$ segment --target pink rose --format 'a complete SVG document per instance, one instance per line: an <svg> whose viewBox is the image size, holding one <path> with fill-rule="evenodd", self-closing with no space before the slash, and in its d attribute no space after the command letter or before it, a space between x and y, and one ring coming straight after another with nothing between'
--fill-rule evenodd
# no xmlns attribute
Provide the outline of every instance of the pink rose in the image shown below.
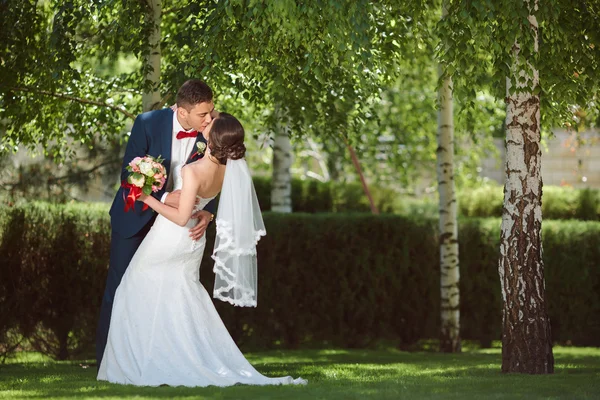
<svg viewBox="0 0 600 400"><path fill-rule="evenodd" d="M140 157L135 157L129 164L132 168L136 168L138 163L143 159Z"/></svg>
<svg viewBox="0 0 600 400"><path fill-rule="evenodd" d="M163 175L160 179L160 181L159 190L163 188L166 181L166 179Z"/></svg>

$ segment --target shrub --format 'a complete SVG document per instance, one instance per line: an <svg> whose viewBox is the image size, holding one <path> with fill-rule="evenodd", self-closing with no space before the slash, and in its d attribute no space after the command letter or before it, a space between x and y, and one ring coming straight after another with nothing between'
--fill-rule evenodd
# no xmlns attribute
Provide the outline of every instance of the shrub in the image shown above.
<svg viewBox="0 0 600 400"><path fill-rule="evenodd" d="M331 212L349 212L370 213L370 205L361 185L356 183L319 182L315 180L292 179L292 203L294 212L316 213ZM542 214L545 220L556 219L600 220L600 195L598 190L588 189L574 189L569 187L545 186L543 190L542 207ZM426 198L420 199L400 194L394 190L371 185L370 189L376 205L381 213L417 216L436 219L438 212L437 200ZM484 218L491 217L501 217L503 205L503 188L498 185L485 185L475 188L464 189L458 192L459 216ZM270 193L271 189L270 178L255 177L254 182L262 211L269 211L271 207Z"/></svg>
<svg viewBox="0 0 600 400"><path fill-rule="evenodd" d="M105 215L106 207L102 206L69 205L65 206L36 203L10 209L4 214L8 219L0 248L0 258L6 261L0 271L0 282L11 283L3 285L0 298L19 299L12 307L10 314L17 318L19 327L34 348L62 360L92 344L108 262L109 251L109 222Z"/></svg>
<svg viewBox="0 0 600 400"><path fill-rule="evenodd" d="M582 220L600 220L600 195L598 191L594 191L590 189L585 189L580 191L579 192L577 206L575 214L576 218Z"/></svg>
<svg viewBox="0 0 600 400"><path fill-rule="evenodd" d="M544 186L542 201L542 215L545 220L560 219L600 220L600 196L597 189L574 189L569 187L549 186ZM459 192L458 197L459 212L462 216L483 218L488 217L501 217L503 204L503 187L496 185L487 185L472 189L466 189Z"/></svg>
<svg viewBox="0 0 600 400"><path fill-rule="evenodd" d="M294 347L308 343L326 343L344 347L362 347L383 339L408 347L419 339L437 337L439 330L439 253L436 236L436 219L390 215L376 216L364 214L264 214L268 235L258 244L259 272L259 308L240 308L216 301L218 311L236 341L246 348ZM0 209L0 258L4 261L0 273L0 335L18 330L37 349L58 358L73 356L93 343L96 323L108 264L110 227L106 206L67 205L59 206L38 203ZM543 232L547 303L555 341L600 346L600 222L544 221ZM498 257L500 220L467 218L460 221L459 230L461 281L461 334L463 338L478 340L487 345L501 337L501 299L498 272ZM201 264L201 280L210 293L213 285L212 262L207 255ZM212 249L214 242L213 225L207 233L207 248Z"/></svg>
<svg viewBox="0 0 600 400"><path fill-rule="evenodd" d="M472 189L466 189L458 192L458 200L459 214L463 216L472 217L499 217L502 215L503 201L503 190L501 186L486 185Z"/></svg>

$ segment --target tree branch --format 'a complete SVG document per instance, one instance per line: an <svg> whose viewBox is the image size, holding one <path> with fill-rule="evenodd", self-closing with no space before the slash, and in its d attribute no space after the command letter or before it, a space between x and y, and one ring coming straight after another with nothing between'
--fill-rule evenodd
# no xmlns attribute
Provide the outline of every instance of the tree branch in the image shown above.
<svg viewBox="0 0 600 400"><path fill-rule="evenodd" d="M372 213L378 215L379 211L375 203L371 193L369 189L365 178L360 165L358 158L354 149L344 135L342 137L351 156L352 161L357 172L359 176L364 191L368 198L370 205Z"/></svg>
<svg viewBox="0 0 600 400"><path fill-rule="evenodd" d="M172 93L168 93L167 95L162 98L160 102L155 105L152 109L154 110L161 109L169 100L172 96Z"/></svg>
<svg viewBox="0 0 600 400"><path fill-rule="evenodd" d="M91 100L80 98L65 94L52 92L36 89L24 87L9 87L10 90L20 91L39 94L67 100L74 101L79 103L86 104L95 105L112 109L119 112L132 119L135 119L135 115L132 114L123 108L106 103L98 101Z"/></svg>
<svg viewBox="0 0 600 400"><path fill-rule="evenodd" d="M67 181L74 178L87 175L101 168L115 164L120 164L122 159L115 158L96 165L86 170L84 169L70 173L69 174L57 177L53 177L49 178L47 182L51 184L66 180Z"/></svg>

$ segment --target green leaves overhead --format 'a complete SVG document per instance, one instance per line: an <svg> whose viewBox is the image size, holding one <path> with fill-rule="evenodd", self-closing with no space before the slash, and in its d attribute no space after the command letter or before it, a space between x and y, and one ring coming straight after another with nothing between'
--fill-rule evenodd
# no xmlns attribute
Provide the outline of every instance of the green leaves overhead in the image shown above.
<svg viewBox="0 0 600 400"><path fill-rule="evenodd" d="M40 146L49 155L60 160L68 156L73 142L92 145L95 135L110 138L121 136L126 122L141 109L138 105L139 90L143 87L139 73L128 74L102 73L97 67L100 59L117 59L121 51L139 53L142 47L139 32L144 28L139 22L140 10L136 2L71 0L56 2L25 0L17 2L2 2L0 37L0 120L4 121L0 129L2 136L0 144L2 152L22 146L34 149Z"/></svg>
<svg viewBox="0 0 600 400"><path fill-rule="evenodd" d="M541 94L543 123L546 128L563 125L573 118L573 105L588 107L591 100L597 104L600 82L600 4L594 1L574 1L561 0L550 2L539 2L539 8L533 9L533 2L506 0L485 0L469 1L449 0L448 17L438 25L443 44L438 53L439 59L447 66L446 72L453 75L456 93L460 96L468 96L472 87L490 87L499 99L505 96L505 79L509 74L510 56L516 40L520 45L520 52L540 73L540 87L528 89ZM539 53L534 52L533 38L529 31L529 14L535 16L539 25Z"/></svg>
<svg viewBox="0 0 600 400"><path fill-rule="evenodd" d="M204 73L214 77L230 77L230 84L236 86L252 101L268 105L276 102L285 105L298 133L306 132L306 126L318 119L327 119L330 125L347 124L346 111L366 103L373 95L377 96L381 85L396 73L396 64L392 58L398 56L398 48L390 43L403 40L400 34L407 28L400 18L392 27L389 22L396 10L383 3L375 5L368 1L329 1L300 3L293 1L237 1L219 2L207 8L206 31L210 40L206 41L200 51L204 56ZM334 104L341 108L337 112L331 108Z"/></svg>

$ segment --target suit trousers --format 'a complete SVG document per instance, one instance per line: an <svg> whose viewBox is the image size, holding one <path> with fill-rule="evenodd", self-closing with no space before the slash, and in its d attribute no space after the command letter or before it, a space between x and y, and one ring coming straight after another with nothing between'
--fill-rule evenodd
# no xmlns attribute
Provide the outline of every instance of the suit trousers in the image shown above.
<svg viewBox="0 0 600 400"><path fill-rule="evenodd" d="M113 229L111 233L110 263L107 276L105 289L102 301L99 320L96 335L96 350L97 368L99 368L102 360L107 341L113 304L116 291L127 268L132 258L153 224L154 218L139 231L139 232L131 237L125 238L121 236Z"/></svg>

